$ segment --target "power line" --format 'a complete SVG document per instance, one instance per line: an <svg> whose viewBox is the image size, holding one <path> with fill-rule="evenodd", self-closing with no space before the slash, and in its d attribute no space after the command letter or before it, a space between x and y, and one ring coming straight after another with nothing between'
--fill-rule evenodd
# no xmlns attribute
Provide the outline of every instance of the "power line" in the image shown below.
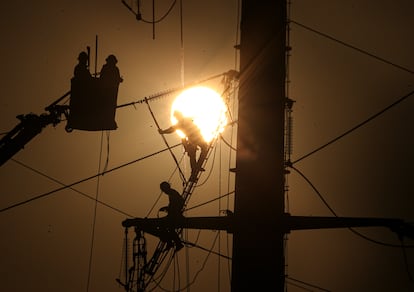
<svg viewBox="0 0 414 292"><path fill-rule="evenodd" d="M289 282L291 281L287 280L287 284L294 286L301 289L305 291L312 292L313 292L315 291L308 288L294 282Z"/></svg>
<svg viewBox="0 0 414 292"><path fill-rule="evenodd" d="M325 205L331 212L335 217L338 217L337 213L333 210L327 202L319 191L307 177L298 169L291 165L287 165L291 168L297 172L312 188ZM397 248L401 248L401 245L398 245L381 242L370 238L364 235L357 231L353 228L349 227L348 229L355 234L360 237L370 242L389 247ZM414 246L404 246L407 248L414 248Z"/></svg>
<svg viewBox="0 0 414 292"><path fill-rule="evenodd" d="M161 153L170 150L167 148L160 150L151 154L145 156L129 162L113 168L99 173L64 186L45 193L36 196L31 198L9 206L4 208L0 209L0 213L21 206L39 199L50 195L65 189L70 188L75 185L79 184L97 177L102 176L106 174L122 168L140 161L159 154ZM171 146L170 148L174 148L181 145L181 144L182 143Z"/></svg>
<svg viewBox="0 0 414 292"><path fill-rule="evenodd" d="M162 133L161 136L170 153L173 158L174 162L175 162L181 177L182 181L185 182L186 180L185 176L183 172L180 167L179 163L173 152L169 146L169 145L164 135ZM160 133L161 129L159 124L148 102L148 100L145 100L148 107L148 109L153 119L159 133Z"/></svg>
<svg viewBox="0 0 414 292"><path fill-rule="evenodd" d="M220 134L221 141L231 149L231 150L236 151L238 150L233 146L230 144L232 143L230 143L224 139L224 137Z"/></svg>
<svg viewBox="0 0 414 292"><path fill-rule="evenodd" d="M295 24L307 30L317 34L331 40L336 42L344 46L352 49L377 60L392 66L409 73L414 74L414 71L400 65L396 64L376 55L367 51L357 47L349 44L336 38L305 25L291 19L290 18L290 22Z"/></svg>
<svg viewBox="0 0 414 292"><path fill-rule="evenodd" d="M215 252L213 250L219 235L219 233L218 232L214 240L213 241L211 248L207 250L208 253L205 258L200 269L195 273L193 280L184 287L176 291L182 291L186 289L194 284L198 276L204 269L211 254L215 254Z"/></svg>
<svg viewBox="0 0 414 292"><path fill-rule="evenodd" d="M218 252L213 251L210 249L208 249L199 245L198 244L186 241L184 241L182 242L186 245L190 245L191 247L195 247L207 252L209 252L213 254L229 260L233 260L232 259L230 256L224 255Z"/></svg>
<svg viewBox="0 0 414 292"><path fill-rule="evenodd" d="M313 288L320 289L318 290L329 292L330 290L325 289L319 286L305 282L288 276L287 275L286 279L296 282L300 283ZM310 290L308 291L312 291L314 290Z"/></svg>
<svg viewBox="0 0 414 292"><path fill-rule="evenodd" d="M98 202L97 204L99 194L100 180L100 176L97 177L97 182L95 196L95 200L93 216L92 224L91 237L91 241L89 259L86 291L88 292L90 287L90 282L92 271L93 250L94 250L95 229L96 225L97 210ZM100 150L98 165L98 174L101 170L101 166L103 149L103 137L104 133L105 132L101 131Z"/></svg>
<svg viewBox="0 0 414 292"><path fill-rule="evenodd" d="M170 6L165 14L158 19L157 20L153 19L152 21L146 20L143 18L140 19L145 23L151 24L155 24L160 22L162 21L170 14L176 3L176 0L174 0ZM141 0L136 0L139 1Z"/></svg>
<svg viewBox="0 0 414 292"><path fill-rule="evenodd" d="M223 195L222 195L210 200L200 204L193 206L189 208L185 209L185 211L188 211L202 206L213 202L217 200L221 200L220 199L228 196L236 192L234 191L232 191L227 193Z"/></svg>
<svg viewBox="0 0 414 292"><path fill-rule="evenodd" d="M409 97L414 94L414 90L401 97L397 100L385 108L366 119L347 131L314 150L303 156L291 162L292 165L297 163L306 158L312 155L330 145L349 134L354 131L363 126L372 120L376 118L390 109L403 101Z"/></svg>
<svg viewBox="0 0 414 292"><path fill-rule="evenodd" d="M99 200L97 200L91 196L85 193L67 185L60 181L50 176L23 163L17 160L13 159L10 160L38 174L67 188L91 200L96 201L100 204L119 213L124 215L128 217L133 217L133 216L123 211L104 202Z"/></svg>
<svg viewBox="0 0 414 292"><path fill-rule="evenodd" d="M140 104L144 103L148 101L152 101L174 93L199 84L205 83L212 80L220 77L227 74L231 74L232 69L230 71L214 75L199 81L195 81L179 87L169 89L152 95L148 97L145 97L142 99L135 101L115 106L117 107L115 108L120 108L130 106L135 106L136 104Z"/></svg>

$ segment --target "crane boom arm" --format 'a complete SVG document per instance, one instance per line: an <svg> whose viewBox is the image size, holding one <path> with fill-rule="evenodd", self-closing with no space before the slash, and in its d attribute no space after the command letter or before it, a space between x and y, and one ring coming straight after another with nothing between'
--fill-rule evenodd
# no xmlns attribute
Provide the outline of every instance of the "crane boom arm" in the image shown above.
<svg viewBox="0 0 414 292"><path fill-rule="evenodd" d="M0 166L9 160L29 142L42 131L42 129L51 124L56 125L61 121L61 114L65 114L67 117L68 110L68 106L63 106L53 104L46 109L50 112L39 115L33 114L34 113L16 116L21 122L17 125L0 140Z"/></svg>

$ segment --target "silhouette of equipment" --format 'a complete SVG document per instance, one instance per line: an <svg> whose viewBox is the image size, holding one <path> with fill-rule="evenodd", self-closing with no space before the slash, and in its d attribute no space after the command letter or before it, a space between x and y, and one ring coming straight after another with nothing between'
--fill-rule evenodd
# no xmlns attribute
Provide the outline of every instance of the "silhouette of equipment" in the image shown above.
<svg viewBox="0 0 414 292"><path fill-rule="evenodd" d="M88 65L89 56L86 52L81 52L78 57L79 63L74 70L74 76L71 80L71 90L45 108L46 113L39 115L33 113L18 115L20 123L4 136L0 141L0 166L10 159L47 126L51 124L55 126L63 120L62 116L67 120L66 131L71 133L74 129L91 131L110 130L114 130L118 128L115 120L115 114L117 106L117 99L119 83L123 81L119 74L119 69L114 65L118 62L114 55L109 55L102 69L100 78L92 77L89 72ZM70 100L69 105L60 105L59 103L70 95Z"/></svg>
<svg viewBox="0 0 414 292"><path fill-rule="evenodd" d="M78 58L79 62L74 69L74 76L71 80L70 114L66 128L67 132L75 129L91 131L110 130L115 130L117 126L115 119L119 83L123 81L120 75L118 67L116 65L118 61L115 55L110 55L106 58L106 62L102 67L99 78L91 76L88 67L88 61L89 57L87 53L81 52Z"/></svg>
<svg viewBox="0 0 414 292"><path fill-rule="evenodd" d="M126 229L134 227L137 235L135 239L139 239L141 254L138 250L134 254L134 267L129 269L130 275L129 280L123 285L126 291L133 291L129 289L134 285L133 273L138 272L139 275L135 281L138 285L138 291L145 291L149 281L145 278L152 278L158 269L171 248L162 237L165 231L169 228L180 229L184 228L191 229L223 230L229 233L237 232L237 229L247 228L240 223L237 216L231 212L226 212L226 216L214 217L180 217L172 222L168 217L158 218L133 218L127 219L122 222L122 226ZM400 239L404 237L414 239L414 227L400 219L375 218L353 217L329 217L307 216L293 216L286 213L280 218L274 218L280 223L279 228L286 234L296 230L321 229L340 228L363 227L386 227L397 234ZM147 255L144 237L145 232L161 239L151 259L147 262ZM250 224L255 225L254 219ZM136 269L137 265L141 268Z"/></svg>
<svg viewBox="0 0 414 292"><path fill-rule="evenodd" d="M287 213L280 219L280 225L286 234L294 230L320 229L341 228L364 227L386 227L399 236L414 239L414 226L405 222L400 219L387 218L343 217L298 216L293 216ZM227 216L213 217L183 217L176 221L176 228L201 229L220 230L224 230L232 234L235 229L243 227L237 226L237 216L231 213ZM157 233L151 231L162 229L169 218L163 218L137 218L127 219L122 222L122 227L135 227L148 233L157 236Z"/></svg>
<svg viewBox="0 0 414 292"><path fill-rule="evenodd" d="M111 130L117 129L117 125L115 120L115 116L117 101L117 95L118 87L117 85L108 90L104 85L99 78L92 77L88 79L80 79L72 78L71 83L70 113L66 129L69 133L74 129L90 131Z"/></svg>
<svg viewBox="0 0 414 292"><path fill-rule="evenodd" d="M19 151L25 147L25 145L41 132L46 126L51 125L55 126L62 121L61 120L63 114L67 119L69 115L69 106L65 105L57 105L61 100L70 95L70 91L45 108L47 112L40 115L32 114L34 113L18 115L17 117L20 121L20 123L4 136L0 141L0 166L10 159Z"/></svg>

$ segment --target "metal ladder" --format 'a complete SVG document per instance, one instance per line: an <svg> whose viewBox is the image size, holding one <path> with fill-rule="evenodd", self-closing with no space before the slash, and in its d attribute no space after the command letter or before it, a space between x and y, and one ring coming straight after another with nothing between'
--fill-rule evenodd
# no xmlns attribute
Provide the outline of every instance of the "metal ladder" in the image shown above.
<svg viewBox="0 0 414 292"><path fill-rule="evenodd" d="M138 289L144 289L148 284L150 280L157 271L168 254L172 247L167 245L165 241L160 240L156 248L152 257L147 263L144 268L144 273L140 273L139 276L141 278L149 278L147 279L139 279L138 283L145 286ZM195 180L189 180L187 181L181 194L185 201L184 206L186 206L194 190L201 175L202 171L197 171ZM201 167L205 167L216 139L213 139L209 144L206 157L201 163ZM178 232L182 231L181 227ZM140 291L145 291L143 290L137 290Z"/></svg>

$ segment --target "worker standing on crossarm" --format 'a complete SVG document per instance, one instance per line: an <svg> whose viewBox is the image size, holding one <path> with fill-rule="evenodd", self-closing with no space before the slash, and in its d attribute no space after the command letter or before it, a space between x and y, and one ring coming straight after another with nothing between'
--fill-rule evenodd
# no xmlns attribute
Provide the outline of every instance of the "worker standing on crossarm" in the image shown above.
<svg viewBox="0 0 414 292"><path fill-rule="evenodd" d="M174 132L177 130L181 130L185 136L182 140L183 146L189 157L192 174L191 175L190 180L194 181L199 170L200 171L204 171L202 164L206 158L208 150L208 145L201 134L200 130L190 117L185 117L180 111L175 111L173 116L177 119L177 123L166 129L165 130L159 129L159 134L169 134ZM198 160L196 158L196 153L198 148L200 148L200 154Z"/></svg>

